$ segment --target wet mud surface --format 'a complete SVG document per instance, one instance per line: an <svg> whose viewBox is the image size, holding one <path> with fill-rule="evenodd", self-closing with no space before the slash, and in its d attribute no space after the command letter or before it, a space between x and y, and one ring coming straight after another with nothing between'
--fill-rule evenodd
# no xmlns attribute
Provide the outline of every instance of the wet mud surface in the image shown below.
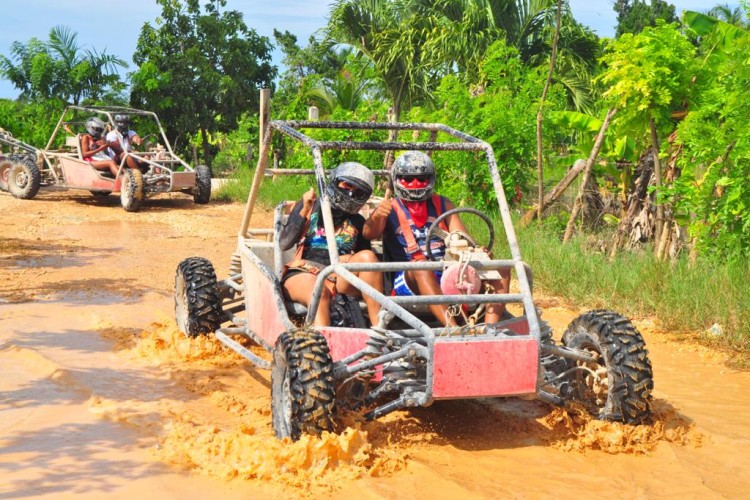
<svg viewBox="0 0 750 500"><path fill-rule="evenodd" d="M178 332L172 316L174 272L179 261L194 254L211 259L221 277L225 275L244 207L232 204L194 205L188 196L170 195L148 201L141 213L124 213L116 196L103 199L72 191L64 193L42 193L29 202L0 193L0 210L4 221L0 236L0 498L130 498L157 493L163 498L333 497L380 498L570 498L593 495L621 498L744 498L750 486L747 458L750 454L750 373L732 370L721 353L673 339L658 330L658 321L643 318L634 322L645 337L654 369L653 419L645 425L629 426L597 421L575 408L566 411L516 398L436 402L432 407L394 413L376 422L366 422L357 414L345 415L338 433L292 443L276 441L270 423L270 373L257 369L210 337L188 339ZM559 306L553 298L538 300L557 337L580 311Z"/></svg>

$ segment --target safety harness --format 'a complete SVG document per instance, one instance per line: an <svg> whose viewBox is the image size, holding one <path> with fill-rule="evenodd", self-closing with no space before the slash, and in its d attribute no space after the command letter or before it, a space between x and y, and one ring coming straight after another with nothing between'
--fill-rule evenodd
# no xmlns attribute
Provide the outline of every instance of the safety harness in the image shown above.
<svg viewBox="0 0 750 500"><path fill-rule="evenodd" d="M427 260L416 240L412 227L412 218L408 210L400 199L394 198L391 200L393 209L396 212L401 230L407 244L406 252L410 255L412 261ZM436 212L436 218L441 216L444 210L444 198L434 193L430 199ZM440 226L443 230L448 231L445 221L441 221ZM431 242L425 242L426 246Z"/></svg>

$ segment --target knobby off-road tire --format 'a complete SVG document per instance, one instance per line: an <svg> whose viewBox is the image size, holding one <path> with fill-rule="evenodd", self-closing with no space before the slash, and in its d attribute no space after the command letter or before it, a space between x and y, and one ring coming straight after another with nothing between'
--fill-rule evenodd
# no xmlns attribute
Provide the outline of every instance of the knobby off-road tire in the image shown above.
<svg viewBox="0 0 750 500"><path fill-rule="evenodd" d="M570 366L585 366L594 372L579 370L572 375L573 399L579 401L600 419L635 424L642 423L650 414L650 401L653 388L653 378L652 367L642 336L628 319L616 312L604 310L595 310L586 313L573 320L563 335L562 342L567 347L586 351L598 357L598 363L592 364L569 360Z"/></svg>
<svg viewBox="0 0 750 500"><path fill-rule="evenodd" d="M8 191L15 197L21 199L32 199L37 193L41 184L41 174L36 164L27 160L16 160L1 174L5 177L7 173Z"/></svg>
<svg viewBox="0 0 750 500"><path fill-rule="evenodd" d="M222 314L221 301L215 272L213 266L206 258L192 257L184 260L178 265L175 281L175 316L179 329L189 337L194 337L212 332L218 329L221 323Z"/></svg>
<svg viewBox="0 0 750 500"><path fill-rule="evenodd" d="M129 212L135 212L139 210L145 197L143 175L140 170L131 168L123 169L120 197L121 199L121 204L124 209Z"/></svg>
<svg viewBox="0 0 750 500"><path fill-rule="evenodd" d="M312 330L293 330L283 333L278 339L273 353L272 374L272 417L274 430L279 440L288 437L295 441L303 434L319 435L323 431L332 431L335 411L335 392L333 382L333 364L325 337Z"/></svg>
<svg viewBox="0 0 750 500"><path fill-rule="evenodd" d="M206 204L210 201L211 193L211 172L208 166L202 165L198 165L195 169L195 186L193 189L193 194L194 202L198 204Z"/></svg>

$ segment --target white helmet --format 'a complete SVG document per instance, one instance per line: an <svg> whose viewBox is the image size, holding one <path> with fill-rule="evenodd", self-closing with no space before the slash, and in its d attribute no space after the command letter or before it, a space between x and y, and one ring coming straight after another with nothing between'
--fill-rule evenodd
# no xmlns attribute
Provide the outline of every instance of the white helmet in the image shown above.
<svg viewBox="0 0 750 500"><path fill-rule="evenodd" d="M105 129L106 125L102 120L97 117L91 117L86 121L85 126L86 131L95 139L99 139L102 135Z"/></svg>
<svg viewBox="0 0 750 500"><path fill-rule="evenodd" d="M408 201L422 201L428 199L433 193L435 184L436 170L434 164L428 155L420 151L406 151L394 160L391 170L391 175L394 192L398 198Z"/></svg>
<svg viewBox="0 0 750 500"><path fill-rule="evenodd" d="M331 171L326 189L332 207L341 211L351 214L357 214L372 194L374 182L374 175L368 168L361 164L356 162L346 162L341 164ZM350 185L352 189L346 189L339 186L342 181Z"/></svg>

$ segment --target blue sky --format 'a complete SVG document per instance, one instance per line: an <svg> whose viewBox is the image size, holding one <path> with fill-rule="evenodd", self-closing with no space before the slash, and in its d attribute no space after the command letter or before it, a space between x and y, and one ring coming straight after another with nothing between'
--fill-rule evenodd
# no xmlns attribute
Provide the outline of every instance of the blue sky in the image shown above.
<svg viewBox="0 0 750 500"><path fill-rule="evenodd" d="M47 41L50 28L59 25L63 25L78 33L78 42L83 46L116 55L127 61L133 71L132 57L141 28L146 22L153 23L161 11L155 0L132 0L116 2L103 1L55 0L3 0L2 15L2 29L0 33L0 53L8 56L11 44L15 41L26 43L33 37ZM300 45L305 45L310 35L325 24L331 0L228 0L227 8L242 12L247 25L273 41L273 29L287 30L297 35ZM573 13L578 21L590 27L601 36L613 36L617 17L612 9L613 0L570 0ZM677 7L678 14L683 10L705 10L727 0L676 0L671 2ZM0 98L16 98L17 92L8 81L0 79ZM277 51L273 62L280 64L281 54Z"/></svg>

